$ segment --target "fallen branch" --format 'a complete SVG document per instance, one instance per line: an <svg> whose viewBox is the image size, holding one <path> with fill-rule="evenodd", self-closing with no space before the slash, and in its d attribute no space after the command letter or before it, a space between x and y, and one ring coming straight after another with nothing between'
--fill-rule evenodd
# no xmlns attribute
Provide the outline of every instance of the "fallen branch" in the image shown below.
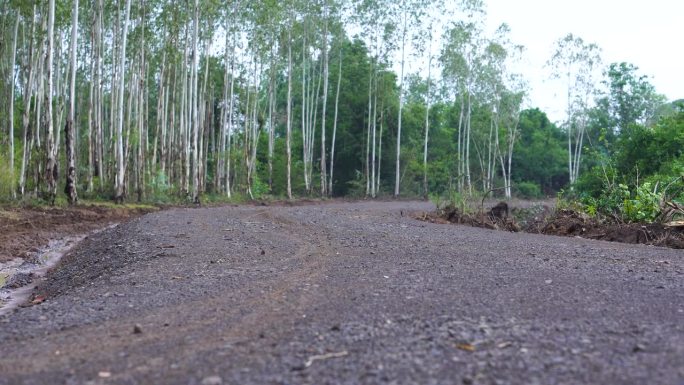
<svg viewBox="0 0 684 385"><path fill-rule="evenodd" d="M345 356L348 355L348 351L342 351L340 352L323 354L321 355L315 355L310 357L304 365L305 369L306 368L310 367L313 363L315 361L320 360L324 360L332 358L340 358Z"/></svg>

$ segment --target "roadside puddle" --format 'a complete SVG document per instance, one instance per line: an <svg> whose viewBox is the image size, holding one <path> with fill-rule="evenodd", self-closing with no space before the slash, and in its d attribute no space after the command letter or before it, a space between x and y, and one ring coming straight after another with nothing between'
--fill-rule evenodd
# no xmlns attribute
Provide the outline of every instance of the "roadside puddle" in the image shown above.
<svg viewBox="0 0 684 385"><path fill-rule="evenodd" d="M48 271L55 267L62 257L80 242L87 237L118 225L114 224L82 235L65 237L50 241L47 246L42 247L25 259L17 258L5 263L0 263L0 316L7 314L28 301L35 288L44 280Z"/></svg>

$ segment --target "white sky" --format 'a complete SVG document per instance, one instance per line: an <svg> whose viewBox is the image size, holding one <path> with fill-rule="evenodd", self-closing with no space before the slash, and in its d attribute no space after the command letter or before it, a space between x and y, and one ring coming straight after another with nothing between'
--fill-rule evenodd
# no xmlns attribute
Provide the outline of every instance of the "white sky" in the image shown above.
<svg viewBox="0 0 684 385"><path fill-rule="evenodd" d="M491 30L505 21L511 28L511 40L526 47L525 59L526 63L524 74L530 85L530 107L538 107L547 113L552 121L563 120L565 101L563 84L548 80L549 71L543 67L551 54L556 40L570 33L580 37L589 43L596 43L603 51L602 57L605 64L625 61L638 66L640 73L651 77L650 81L659 93L663 94L670 100L684 98L684 46L681 39L684 35L684 1L680 0L486 0L488 25Z"/></svg>

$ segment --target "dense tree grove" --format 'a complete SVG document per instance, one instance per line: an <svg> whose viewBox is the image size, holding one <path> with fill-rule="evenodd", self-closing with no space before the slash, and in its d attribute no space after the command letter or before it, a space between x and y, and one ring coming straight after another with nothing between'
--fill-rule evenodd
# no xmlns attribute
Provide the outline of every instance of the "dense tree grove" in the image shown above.
<svg viewBox="0 0 684 385"><path fill-rule="evenodd" d="M198 203L203 197L359 196L493 193L502 196L541 197L571 187L597 197L606 186L624 182L638 185L647 177L665 183L684 172L684 110L681 103L667 103L633 64L617 63L602 67L599 48L571 34L560 40L548 63L554 76L567 82L567 119L554 125L540 109L525 109L527 82L514 70L525 49L511 40L506 24L487 34L482 0L315 0L256 1L224 0L92 0L6 0L0 6L0 194L0 200L39 198L51 203L60 198L75 203L80 197L149 200L182 199Z"/></svg>

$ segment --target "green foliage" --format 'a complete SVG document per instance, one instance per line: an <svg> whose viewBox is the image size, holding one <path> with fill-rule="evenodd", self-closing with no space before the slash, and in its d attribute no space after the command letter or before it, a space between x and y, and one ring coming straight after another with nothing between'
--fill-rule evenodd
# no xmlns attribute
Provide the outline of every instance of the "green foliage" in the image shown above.
<svg viewBox="0 0 684 385"><path fill-rule="evenodd" d="M5 147L0 146L0 200L7 199L11 197L11 186L13 185L10 172L9 161L7 158L7 151L5 151ZM16 187L16 180L14 184Z"/></svg>
<svg viewBox="0 0 684 385"><path fill-rule="evenodd" d="M269 192L269 187L267 182L262 181L257 172L253 177L252 185L251 189L254 199L261 199L265 197Z"/></svg>
<svg viewBox="0 0 684 385"><path fill-rule="evenodd" d="M580 201L584 206L585 211L592 216L602 216L623 222L634 223L650 223L655 221L661 213L661 202L663 198L663 191L659 192L657 186L655 188L651 183L647 182L632 189L624 184L620 184L606 188L598 197L584 196Z"/></svg>
<svg viewBox="0 0 684 385"><path fill-rule="evenodd" d="M540 187L537 183L533 182L519 182L513 185L516 196L520 198L527 199L537 199L542 197L543 195Z"/></svg>
<svg viewBox="0 0 684 385"><path fill-rule="evenodd" d="M625 196L622 213L625 220L629 222L642 222L649 223L655 221L660 213L660 203L662 199L662 192L658 193L656 188L652 189L652 185L647 182L642 185L637 187L634 194L630 194L628 187L621 184L619 186Z"/></svg>
<svg viewBox="0 0 684 385"><path fill-rule="evenodd" d="M550 122L546 114L538 109L530 109L521 112L519 127L520 137L515 147L513 155L513 178L517 183L524 182L536 183L540 188L542 193L552 194L558 191L566 185L568 180L568 170L567 163L568 159L566 138L564 134L557 126Z"/></svg>

